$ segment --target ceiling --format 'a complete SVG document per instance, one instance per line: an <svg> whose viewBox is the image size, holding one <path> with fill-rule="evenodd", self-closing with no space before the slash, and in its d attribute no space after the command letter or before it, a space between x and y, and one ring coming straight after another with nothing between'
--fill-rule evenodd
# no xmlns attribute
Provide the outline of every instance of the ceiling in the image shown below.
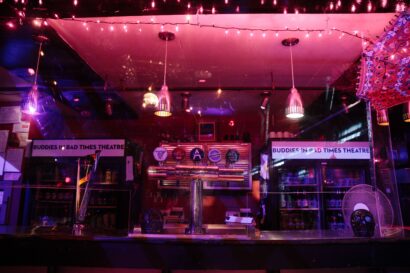
<svg viewBox="0 0 410 273"><path fill-rule="evenodd" d="M192 15L188 23L185 15L140 16L124 17L100 17L52 20L46 20L63 41L48 30L49 41L45 47L46 54L40 65L40 83L48 87L54 78L59 82L52 92L55 98L79 113L87 111L96 116L104 116L104 102L109 95L113 100L115 112L124 111L115 118L143 117L153 114L141 108L143 94L149 86L158 91L163 83L165 42L157 37L162 30L174 32L177 37L168 43L167 75L166 80L170 90L175 112L181 111L181 92L191 91L190 103L196 115L198 110L204 115L231 116L238 112L249 113L259 108L262 91L275 89L271 97L271 108L279 118L284 116L283 110L291 83L290 49L280 43L284 38L295 37L300 39L299 44L293 47L295 82L305 106L310 107L322 95L329 111L334 107L332 88L337 81L346 76L346 71L356 64L362 51L362 40L351 34L355 31L367 39L374 40L383 33L383 29L395 15L391 13L371 13L367 14L244 14ZM24 43L16 43L14 35L7 34L2 47L2 65L19 77L34 64L38 46L32 41L33 32L20 34L24 37ZM350 74L346 90L351 93L350 103L354 101L355 80ZM102 81L98 78L108 81L109 91L104 93ZM222 94L215 93L218 88L222 88ZM33 80L29 76L25 82Z"/></svg>
<svg viewBox="0 0 410 273"><path fill-rule="evenodd" d="M277 87L287 88L291 86L290 50L280 43L285 38L294 37L299 38L300 43L293 47L295 82L296 88L321 88L334 83L358 58L362 50L361 35L371 40L383 33L383 29L393 17L393 13L380 13L376 14L256 14L192 15L188 23L185 15L84 18L73 20L47 20L67 44L102 78L107 80L112 86L125 89L144 89L151 85L159 90L163 81L165 42L157 37L162 30L174 32L176 36L175 40L168 42L167 84L171 90L196 88L200 89L225 88L255 89L260 88L271 88L272 83ZM348 35L357 32L358 36Z"/></svg>
<svg viewBox="0 0 410 273"><path fill-rule="evenodd" d="M143 91L150 86L159 91L163 83L165 50L166 42L158 38L158 32L167 31L175 33L175 40L168 42L167 74L166 82L171 92L174 109L180 110L181 92L192 91L190 102L196 114L198 110L204 115L228 116L238 112L247 112L257 110L261 100L260 93L264 90L270 90L275 87L276 91L271 98L273 109L282 112L291 83L290 48L283 46L281 42L284 38L295 37L301 41L293 47L295 85L299 90L305 105L308 106L333 85L359 58L362 51L362 36L372 42L383 33L384 28L395 15L391 13L370 14L246 14L192 15L188 21L185 15L138 16L126 17L100 17L70 19L48 20L49 24L58 34L100 77L108 82L111 88L115 88L127 104L137 111L141 109ZM349 82L348 91L355 92L355 86ZM217 88L224 90L223 95L216 95Z"/></svg>

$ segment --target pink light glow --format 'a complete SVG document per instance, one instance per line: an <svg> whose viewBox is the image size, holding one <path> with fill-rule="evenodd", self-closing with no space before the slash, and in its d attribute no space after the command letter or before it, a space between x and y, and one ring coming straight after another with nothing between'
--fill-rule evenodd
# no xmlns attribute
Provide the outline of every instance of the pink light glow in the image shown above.
<svg viewBox="0 0 410 273"><path fill-rule="evenodd" d="M10 29L14 29L15 27L14 23L12 22L7 22L6 24Z"/></svg>

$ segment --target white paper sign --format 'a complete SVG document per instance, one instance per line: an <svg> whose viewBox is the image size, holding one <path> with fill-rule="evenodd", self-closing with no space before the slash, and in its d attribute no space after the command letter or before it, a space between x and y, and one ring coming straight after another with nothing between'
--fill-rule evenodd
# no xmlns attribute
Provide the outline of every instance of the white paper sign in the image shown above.
<svg viewBox="0 0 410 273"><path fill-rule="evenodd" d="M20 106L9 106L5 107L0 107L0 124L4 124L19 123L21 119L21 110Z"/></svg>
<svg viewBox="0 0 410 273"><path fill-rule="evenodd" d="M29 122L21 121L23 122L13 124L13 127L12 132L17 133L28 133L29 131L30 126L30 122Z"/></svg>
<svg viewBox="0 0 410 273"><path fill-rule="evenodd" d="M5 161L5 153L0 152L0 176L4 175L3 174Z"/></svg>
<svg viewBox="0 0 410 273"><path fill-rule="evenodd" d="M9 131L7 130L0 130L0 152L5 152L7 146Z"/></svg>
<svg viewBox="0 0 410 273"><path fill-rule="evenodd" d="M21 172L21 169L24 152L24 149L19 148L13 149L13 148L7 150L6 159L5 163L4 172Z"/></svg>
<svg viewBox="0 0 410 273"><path fill-rule="evenodd" d="M370 150L368 142L346 142L342 143L336 142L322 142L300 141L271 141L272 153L272 158L275 159L370 159Z"/></svg>
<svg viewBox="0 0 410 273"><path fill-rule="evenodd" d="M96 153L96 150L100 150L101 152L100 156L105 157L120 157L124 156L125 152L125 139L64 139L60 140L32 140L32 157L74 157L85 156Z"/></svg>

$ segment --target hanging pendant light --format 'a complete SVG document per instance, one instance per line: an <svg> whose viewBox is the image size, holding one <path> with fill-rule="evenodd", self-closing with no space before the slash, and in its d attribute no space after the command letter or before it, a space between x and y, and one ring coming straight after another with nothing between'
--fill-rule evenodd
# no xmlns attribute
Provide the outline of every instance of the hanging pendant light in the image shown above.
<svg viewBox="0 0 410 273"><path fill-rule="evenodd" d="M298 91L295 87L294 80L293 59L292 48L295 45L299 43L299 39L295 38L288 38L282 41L282 45L287 46L290 48L291 65L292 87L290 90L290 94L288 96L287 101L287 105L285 111L286 117L290 118L291 119L298 119L303 117L304 115L304 110L302 101L300 95Z"/></svg>
<svg viewBox="0 0 410 273"><path fill-rule="evenodd" d="M403 118L404 122L410 122L410 100L408 101L404 104Z"/></svg>
<svg viewBox="0 0 410 273"><path fill-rule="evenodd" d="M32 87L27 97L23 106L22 112L26 114L33 115L38 115L40 114L38 100L39 97L37 81L41 55L43 42L44 43L49 39L45 36L41 35L35 37L36 40L40 43L39 46L37 58L36 69L34 75L34 79Z"/></svg>
<svg viewBox="0 0 410 273"><path fill-rule="evenodd" d="M172 115L171 108L171 101L169 92L168 87L166 84L167 61L168 47L168 41L171 41L175 39L175 34L170 32L164 31L159 33L159 37L160 39L165 41L165 51L164 72L163 84L159 93L158 100L157 110L153 113L157 116L162 117L168 117Z"/></svg>
<svg viewBox="0 0 410 273"><path fill-rule="evenodd" d="M388 126L389 124L388 114L386 109L382 109L377 111L377 121L378 125L383 126Z"/></svg>
<svg viewBox="0 0 410 273"><path fill-rule="evenodd" d="M158 98L156 94L152 92L152 88L150 87L149 86L148 92L145 93L143 97L143 105L141 105L145 108L156 107L158 106Z"/></svg>

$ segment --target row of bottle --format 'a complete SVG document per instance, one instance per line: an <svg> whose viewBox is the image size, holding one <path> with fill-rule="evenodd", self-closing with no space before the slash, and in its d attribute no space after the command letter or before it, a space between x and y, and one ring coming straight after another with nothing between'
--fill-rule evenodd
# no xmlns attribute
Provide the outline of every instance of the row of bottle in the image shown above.
<svg viewBox="0 0 410 273"><path fill-rule="evenodd" d="M313 168L308 168L310 169L302 169L297 172L292 172L282 173L281 178L281 184L286 185L309 185L316 184L315 174Z"/></svg>
<svg viewBox="0 0 410 273"><path fill-rule="evenodd" d="M301 195L299 194L295 196L296 195L290 195L290 194L286 196L285 195L281 195L281 199L280 204L281 208L318 208L318 201L315 196L308 196L305 194Z"/></svg>
<svg viewBox="0 0 410 273"><path fill-rule="evenodd" d="M313 217L303 217L303 215L299 214L286 214L281 216L280 228L283 230L304 230L315 229L317 224L314 219Z"/></svg>
<svg viewBox="0 0 410 273"><path fill-rule="evenodd" d="M89 204L92 205L116 205L117 201L117 197L112 195L111 193L109 194L97 192L93 192L90 198Z"/></svg>
<svg viewBox="0 0 410 273"><path fill-rule="evenodd" d="M99 229L114 229L116 226L116 221L117 221L115 213L110 211L92 211L94 212L89 212L89 222L90 228Z"/></svg>
<svg viewBox="0 0 410 273"><path fill-rule="evenodd" d="M344 222L343 214L340 212L334 212L329 214L328 214L326 218L327 228L331 230L342 230L346 228L346 226Z"/></svg>
<svg viewBox="0 0 410 273"><path fill-rule="evenodd" d="M74 192L70 190L38 190L35 196L36 200L45 201L72 201L74 197Z"/></svg>
<svg viewBox="0 0 410 273"><path fill-rule="evenodd" d="M325 186L340 187L350 187L356 185L361 184L364 182L359 178L337 178L331 179L333 178L326 178L328 179L324 180L324 184Z"/></svg>

